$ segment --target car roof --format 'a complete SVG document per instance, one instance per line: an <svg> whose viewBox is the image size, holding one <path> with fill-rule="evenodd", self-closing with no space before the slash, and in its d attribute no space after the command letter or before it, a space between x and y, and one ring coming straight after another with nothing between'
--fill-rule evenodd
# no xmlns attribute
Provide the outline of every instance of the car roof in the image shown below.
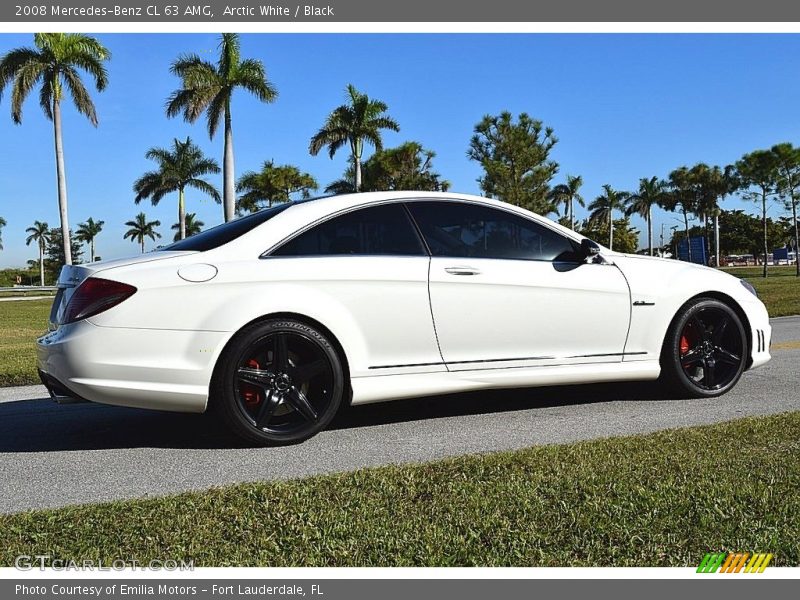
<svg viewBox="0 0 800 600"><path fill-rule="evenodd" d="M579 241L583 236L542 216L519 207L501 201L473 195L445 192L411 191L385 191L356 193L317 197L291 202L287 208L251 231L224 245L248 253L258 250L259 254L267 250L298 231L306 228L312 224L339 213L354 209L387 202L412 200L445 201L458 201L473 204L487 205L519 214L524 217L535 220L571 238Z"/></svg>

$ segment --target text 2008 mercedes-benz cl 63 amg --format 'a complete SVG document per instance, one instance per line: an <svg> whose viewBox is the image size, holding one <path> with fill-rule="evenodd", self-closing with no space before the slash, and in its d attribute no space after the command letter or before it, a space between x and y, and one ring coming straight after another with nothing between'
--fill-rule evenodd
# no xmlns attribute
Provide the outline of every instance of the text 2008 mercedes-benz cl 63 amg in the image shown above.
<svg viewBox="0 0 800 600"><path fill-rule="evenodd" d="M768 362L771 330L766 309L749 284L719 271L682 262L612 252L570 230L523 209L490 199L452 194L385 192L327 197L275 206L211 229L156 251L129 259L63 267L47 333L37 341L40 376L54 397L171 411L202 412L213 406L236 433L257 444L301 442L325 428L343 402L357 404L478 389L659 379L684 396L707 397L723 394L734 386L744 371Z"/></svg>

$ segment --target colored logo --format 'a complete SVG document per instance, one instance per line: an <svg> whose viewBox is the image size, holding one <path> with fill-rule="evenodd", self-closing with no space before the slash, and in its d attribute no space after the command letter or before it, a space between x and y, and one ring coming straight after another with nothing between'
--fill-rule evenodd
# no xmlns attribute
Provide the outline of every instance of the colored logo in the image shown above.
<svg viewBox="0 0 800 600"><path fill-rule="evenodd" d="M698 567L696 572L701 573L737 573L741 572L746 573L763 573L772 559L774 554L768 553L755 553L751 555L750 553L707 553Z"/></svg>

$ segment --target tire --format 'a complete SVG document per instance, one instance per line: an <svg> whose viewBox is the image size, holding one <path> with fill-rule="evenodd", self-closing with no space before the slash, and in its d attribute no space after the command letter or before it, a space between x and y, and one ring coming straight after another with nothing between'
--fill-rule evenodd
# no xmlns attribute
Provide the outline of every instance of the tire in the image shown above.
<svg viewBox="0 0 800 600"><path fill-rule="evenodd" d="M212 403L230 429L238 436L255 445L285 445L299 443L314 436L328 425L340 407L345 387L345 377L341 359L336 350L326 336L315 328L295 320L273 319L254 324L241 331L232 341L222 355L217 367L211 393Z"/></svg>
<svg viewBox="0 0 800 600"><path fill-rule="evenodd" d="M749 350L747 337L740 316L728 305L713 298L699 298L687 302L677 313L666 336L661 359L663 380L677 392L695 398L720 396L734 387L745 369Z"/></svg>

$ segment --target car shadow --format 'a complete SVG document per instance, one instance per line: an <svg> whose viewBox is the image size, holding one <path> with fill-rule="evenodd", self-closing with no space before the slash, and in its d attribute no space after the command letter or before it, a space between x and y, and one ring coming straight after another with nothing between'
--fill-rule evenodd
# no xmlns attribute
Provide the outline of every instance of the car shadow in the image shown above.
<svg viewBox="0 0 800 600"><path fill-rule="evenodd" d="M201 415L172 413L110 406L88 403L60 406L47 399L0 403L0 453L46 452L146 448L195 449L226 449L247 447L238 438L228 432L213 413ZM674 398L650 382L623 383L481 391L431 397L424 397L343 408L327 429L342 430L405 422L472 415L504 413L542 408L619 401L656 401Z"/></svg>

